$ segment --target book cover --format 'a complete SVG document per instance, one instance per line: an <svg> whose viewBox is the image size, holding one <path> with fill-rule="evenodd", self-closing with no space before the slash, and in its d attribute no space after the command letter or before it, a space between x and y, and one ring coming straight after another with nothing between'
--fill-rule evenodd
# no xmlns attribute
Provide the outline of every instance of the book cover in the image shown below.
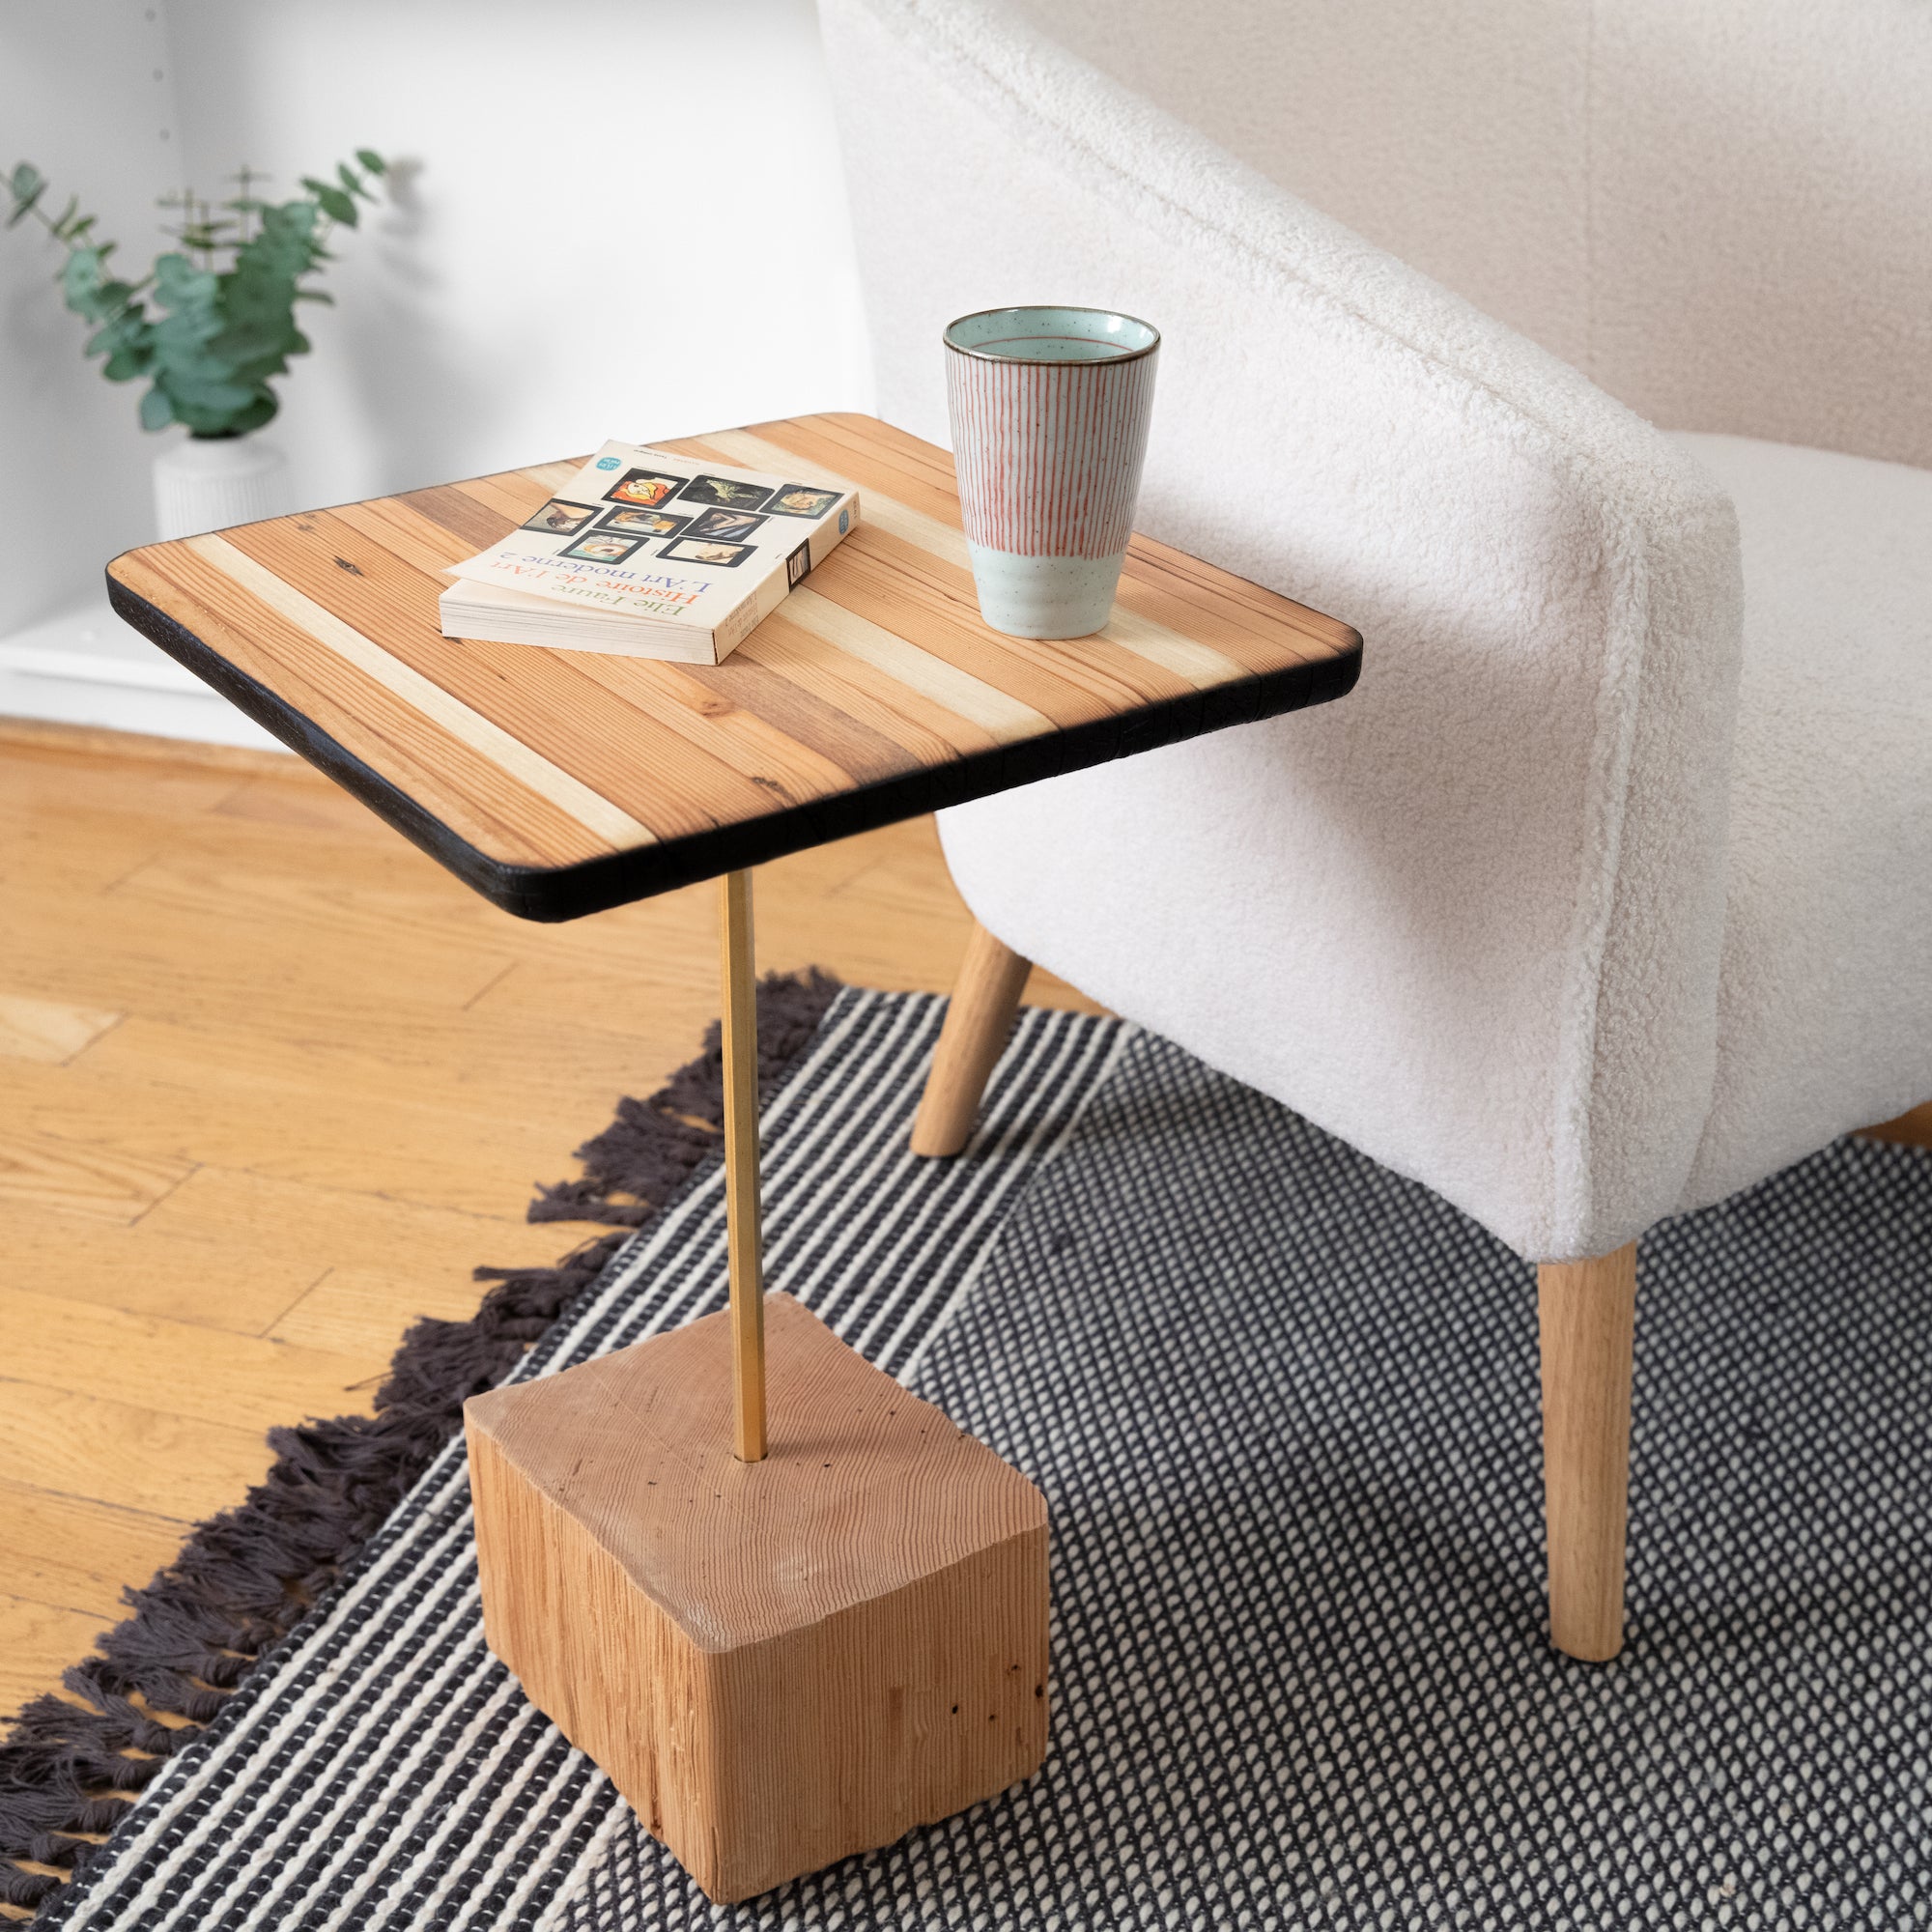
<svg viewBox="0 0 1932 1932"><path fill-rule="evenodd" d="M444 634L703 662L721 662L851 529L860 517L857 493L842 485L705 463L643 445L610 441L516 532L449 570L459 581L440 599Z"/></svg>

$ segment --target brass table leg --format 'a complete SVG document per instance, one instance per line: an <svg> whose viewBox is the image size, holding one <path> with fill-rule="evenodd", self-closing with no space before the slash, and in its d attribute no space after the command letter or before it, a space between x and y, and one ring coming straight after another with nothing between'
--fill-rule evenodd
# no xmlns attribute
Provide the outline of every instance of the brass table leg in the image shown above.
<svg viewBox="0 0 1932 1932"><path fill-rule="evenodd" d="M722 878L723 1044L729 1306L733 1357L734 1453L745 1463L763 1460L767 1446L766 1391L759 1186L756 991L751 873L740 869Z"/></svg>

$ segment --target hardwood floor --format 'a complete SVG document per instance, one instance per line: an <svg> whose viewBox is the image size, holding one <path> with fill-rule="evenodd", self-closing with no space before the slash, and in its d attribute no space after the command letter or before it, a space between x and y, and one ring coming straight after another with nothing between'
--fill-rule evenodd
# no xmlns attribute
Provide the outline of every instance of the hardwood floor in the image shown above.
<svg viewBox="0 0 1932 1932"><path fill-rule="evenodd" d="M80 1657L197 1520L236 1501L266 1467L268 1426L365 1407L404 1329L422 1313L460 1319L475 1306L472 1264L545 1263L572 1246L577 1231L521 1220L533 1182L574 1173L570 1150L603 1125L622 1093L646 1093L692 1054L719 1005L715 886L695 888L565 926L530 926L490 907L298 760L0 723L0 1719ZM869 986L948 988L970 928L925 820L775 863L757 875L760 968L820 965ZM1070 988L1036 973L1034 1002L1092 1009Z"/></svg>

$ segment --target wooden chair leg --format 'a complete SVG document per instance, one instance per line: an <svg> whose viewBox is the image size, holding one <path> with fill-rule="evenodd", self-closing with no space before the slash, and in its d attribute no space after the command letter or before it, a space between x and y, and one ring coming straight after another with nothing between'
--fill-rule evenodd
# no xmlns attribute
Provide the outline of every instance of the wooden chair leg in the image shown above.
<svg viewBox="0 0 1932 1932"><path fill-rule="evenodd" d="M953 1155L962 1150L971 1132L988 1078L1007 1042L1032 964L976 923L952 994L910 1141L914 1153L930 1156Z"/></svg>
<svg viewBox="0 0 1932 1932"><path fill-rule="evenodd" d="M1539 1307L1550 1633L1555 1646L1577 1659L1603 1662L1616 1657L1622 1646L1636 1244L1594 1260L1540 1265Z"/></svg>

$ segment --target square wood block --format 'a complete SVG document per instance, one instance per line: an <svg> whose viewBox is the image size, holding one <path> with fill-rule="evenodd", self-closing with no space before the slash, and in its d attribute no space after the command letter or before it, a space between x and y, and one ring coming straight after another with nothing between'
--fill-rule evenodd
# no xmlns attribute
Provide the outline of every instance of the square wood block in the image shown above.
<svg viewBox="0 0 1932 1932"><path fill-rule="evenodd" d="M1027 1478L849 1349L794 1298L775 1293L766 1303L770 1454L753 1465L731 1453L730 1336L722 1313L555 1376L473 1397L465 1407L487 1638L537 1706L607 1772L641 1819L714 1901L738 1901L962 1809L1035 1773L1047 1745L1047 1524L1045 1499Z"/></svg>

